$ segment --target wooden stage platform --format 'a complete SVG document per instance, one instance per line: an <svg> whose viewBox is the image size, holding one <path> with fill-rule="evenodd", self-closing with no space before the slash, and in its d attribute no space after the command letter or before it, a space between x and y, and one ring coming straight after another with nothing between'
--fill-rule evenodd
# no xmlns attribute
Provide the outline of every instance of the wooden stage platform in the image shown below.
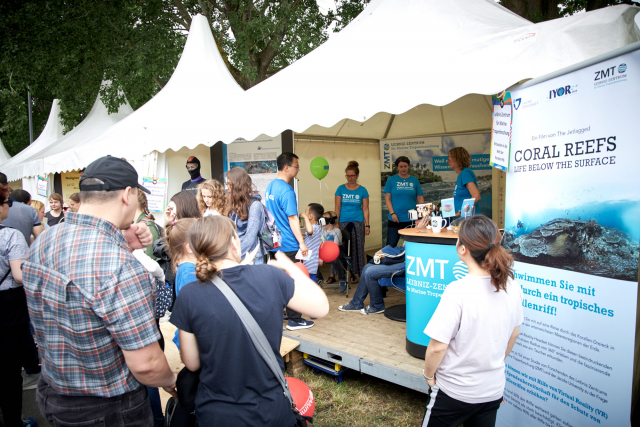
<svg viewBox="0 0 640 427"><path fill-rule="evenodd" d="M294 331L284 330L283 335L300 342L300 346L295 349L305 353L384 380L426 393L428 388L422 373L424 361L411 356L405 351L406 324L388 319L383 314L363 315L358 312L340 312L337 306L349 303L358 285L350 285L349 298L345 298L345 293L340 293L336 287L324 288L331 306L328 316L315 320L315 326L309 329ZM386 307L405 303L405 295L393 289L389 289L385 303ZM367 299L364 306L369 304Z"/></svg>

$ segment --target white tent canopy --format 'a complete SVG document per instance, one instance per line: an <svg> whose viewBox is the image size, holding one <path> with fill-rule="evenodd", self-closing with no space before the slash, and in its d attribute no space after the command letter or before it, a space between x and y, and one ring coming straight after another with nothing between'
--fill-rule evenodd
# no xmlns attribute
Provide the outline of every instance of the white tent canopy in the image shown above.
<svg viewBox="0 0 640 427"><path fill-rule="evenodd" d="M1 140L0 141L0 164L1 164L5 162L11 158L11 157L4 146Z"/></svg>
<svg viewBox="0 0 640 427"><path fill-rule="evenodd" d="M48 139L47 142L34 147L40 138L31 145L17 155L14 159L20 156L19 160L1 165L2 171L8 176L9 180L15 180L25 177L31 177L39 175L47 175L58 171L45 168L45 159L52 155L74 149L77 146L98 136L114 124L131 114L133 110L128 102L120 106L118 112L110 114L98 94L93 106L83 121L65 135L60 135L56 138ZM47 125L54 119L60 127L58 116L59 108L57 100L53 102L57 107L58 112L53 119L51 113ZM102 83L103 86L111 84L107 81Z"/></svg>
<svg viewBox="0 0 640 427"><path fill-rule="evenodd" d="M23 177L18 174L11 175L7 173L8 169L25 161L50 145L63 136L63 127L59 121L60 108L58 99L54 99L50 113L46 124L43 130L37 139L27 147L10 159L0 164L0 170L7 175L9 181L19 180Z"/></svg>
<svg viewBox="0 0 640 427"><path fill-rule="evenodd" d="M486 129L490 111L488 95L496 93L520 81L543 75L637 41L640 33L634 18L640 9L633 6L621 5L536 24L526 21L490 0L373 0L354 22L314 51L269 79L245 92L235 83L220 57L206 20L203 16L195 16L180 62L168 84L151 100L137 111L96 138L68 151L48 157L45 161L46 172L77 169L106 154L138 159L151 152L213 144L219 140L229 143L239 137L250 139L262 133L275 136L287 128L309 134L374 138L420 135ZM390 128L391 114L397 115Z"/></svg>

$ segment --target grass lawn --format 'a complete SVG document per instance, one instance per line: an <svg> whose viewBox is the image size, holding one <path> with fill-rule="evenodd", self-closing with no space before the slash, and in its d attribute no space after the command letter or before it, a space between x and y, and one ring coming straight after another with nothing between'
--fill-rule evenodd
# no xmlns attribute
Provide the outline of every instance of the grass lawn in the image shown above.
<svg viewBox="0 0 640 427"><path fill-rule="evenodd" d="M426 402L426 394L396 385L386 381L352 371L346 373L342 383L336 384L334 378L326 374L316 375L309 369L296 377L308 384L314 394L315 400L314 427L329 427L360 426L365 427L420 426L423 418Z"/></svg>

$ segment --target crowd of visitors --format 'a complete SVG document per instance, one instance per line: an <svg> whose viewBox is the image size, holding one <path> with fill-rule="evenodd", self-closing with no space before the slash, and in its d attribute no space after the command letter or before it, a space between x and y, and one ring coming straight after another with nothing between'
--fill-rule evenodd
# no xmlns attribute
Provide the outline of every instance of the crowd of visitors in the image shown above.
<svg viewBox="0 0 640 427"><path fill-rule="evenodd" d="M35 388L40 413L53 425L165 426L159 386L176 398L171 411L175 425L238 425L295 426L297 421L279 382L262 358L221 285L228 285L265 334L270 351L279 355L283 314L287 330L313 328L313 318L325 317L330 307L326 296L316 282L321 242L331 241L343 246L344 234L349 239L353 282L359 285L351 301L338 309L373 314L385 311L378 279L392 275L404 261L403 248L391 243L377 254L383 263L365 262L364 239L369 233L369 193L358 183L359 163L350 160L345 170L346 182L335 192L335 211L326 211L319 203L311 203L300 213L292 182L301 167L297 155L285 152L277 158L278 175L266 188L264 204L245 169L234 168L226 173L224 182L201 178L199 160L190 156L186 166L192 177L168 202L164 215L164 227L157 224L135 170L126 160L106 156L88 166L79 182L80 192L72 194L66 202L56 192L48 198L50 210L23 190L9 192L6 176L0 173L0 313L3 323L0 358L5 367L5 385L0 392L0 405L5 426L35 427L35 420L22 416L21 389ZM500 234L492 220L477 216L462 223L457 249L461 260L469 266L469 276L448 286L426 332L431 338L425 361L425 376L430 388L423 426L456 425L463 422L492 426L504 386L504 360L515 343L522 320L522 291L513 278L510 256L499 246ZM400 173L384 188L396 232L405 221L400 207L422 201L418 184L410 192L394 182L410 182L408 158L396 162ZM165 313L177 328L173 340L186 367L178 373L172 371L165 356L160 322ZM339 258L332 262L327 284L340 280L341 292L346 285L345 267ZM467 174L464 153L450 153L450 165L461 175ZM475 196L474 180L463 177L462 187ZM478 351L480 341L496 342L493 351ZM461 385L460 377L471 379L470 385ZM307 274L294 263L303 262Z"/></svg>

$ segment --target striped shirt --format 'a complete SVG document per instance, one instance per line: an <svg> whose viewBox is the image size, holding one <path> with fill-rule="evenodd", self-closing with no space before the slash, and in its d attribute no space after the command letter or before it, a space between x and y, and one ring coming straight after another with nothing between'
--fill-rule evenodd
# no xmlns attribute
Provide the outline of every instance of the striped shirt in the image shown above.
<svg viewBox="0 0 640 427"><path fill-rule="evenodd" d="M110 397L121 395L141 387L127 367L122 351L138 350L159 340L160 336L154 320L156 284L154 279L129 251L129 246L118 228L110 222L89 215L69 212L63 223L44 232L32 245L26 260L22 265L24 284L31 320L34 326L42 365L42 374L47 383L60 394L74 396L84 395Z"/></svg>
<svg viewBox="0 0 640 427"><path fill-rule="evenodd" d="M311 255L309 260L303 262L309 273L310 274L316 274L318 269L319 252L319 248L322 242L322 227L317 224L312 225L313 230L313 234L309 236L308 232L305 232L304 242L308 249L312 251Z"/></svg>

